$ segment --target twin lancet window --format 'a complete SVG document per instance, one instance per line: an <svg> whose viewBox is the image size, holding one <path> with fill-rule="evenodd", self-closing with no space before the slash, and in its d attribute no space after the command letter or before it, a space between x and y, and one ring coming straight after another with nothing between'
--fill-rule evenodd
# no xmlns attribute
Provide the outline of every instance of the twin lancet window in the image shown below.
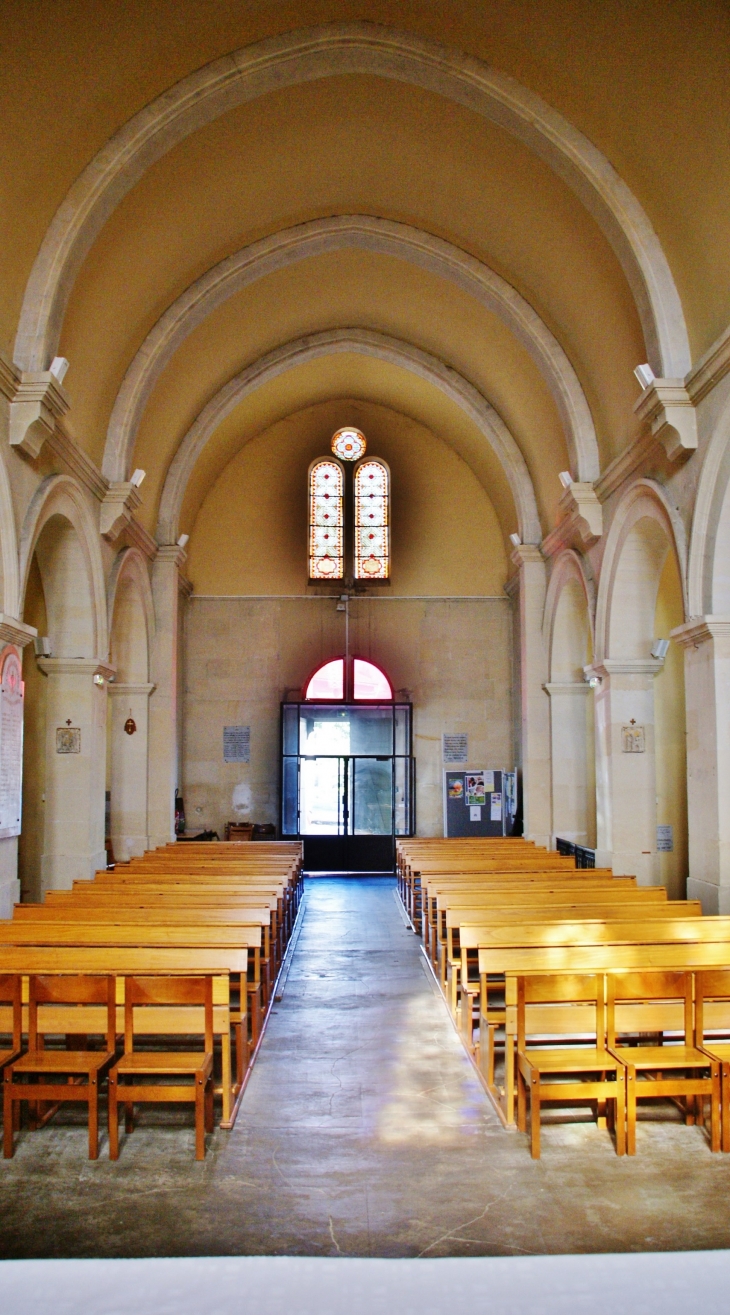
<svg viewBox="0 0 730 1315"><path fill-rule="evenodd" d="M361 431L345 427L334 434L331 445L334 456L315 460L309 469L309 579L314 580L343 580L345 573L346 528L346 469L342 462L354 462L352 485L353 576L355 580L384 580L389 578L390 566L389 514L390 510L389 470L384 462L375 458L365 458L366 440Z"/></svg>

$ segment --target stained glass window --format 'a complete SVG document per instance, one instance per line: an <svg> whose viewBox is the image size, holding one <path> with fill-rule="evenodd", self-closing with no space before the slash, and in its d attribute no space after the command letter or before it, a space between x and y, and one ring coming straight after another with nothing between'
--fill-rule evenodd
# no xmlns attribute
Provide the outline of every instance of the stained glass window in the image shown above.
<svg viewBox="0 0 730 1315"><path fill-rule="evenodd" d="M368 459L359 463L354 473L355 537L355 569L354 574L356 579L388 579L389 572L389 470L383 461Z"/></svg>
<svg viewBox="0 0 730 1315"><path fill-rule="evenodd" d="M365 437L360 430L350 427L346 427L336 431L332 438L331 445L333 453L342 460L354 461L364 456L367 444Z"/></svg>
<svg viewBox="0 0 730 1315"><path fill-rule="evenodd" d="M318 669L311 678L304 694L305 700L320 699L335 699L342 700L344 696L344 660L341 658L330 661Z"/></svg>
<svg viewBox="0 0 730 1315"><path fill-rule="evenodd" d="M389 700L393 698L392 688L385 674L373 664L362 659L354 658L353 691L354 699Z"/></svg>
<svg viewBox="0 0 730 1315"><path fill-rule="evenodd" d="M331 459L321 459L311 465L309 475L309 578L334 580L343 578L343 504L344 472L339 463Z"/></svg>

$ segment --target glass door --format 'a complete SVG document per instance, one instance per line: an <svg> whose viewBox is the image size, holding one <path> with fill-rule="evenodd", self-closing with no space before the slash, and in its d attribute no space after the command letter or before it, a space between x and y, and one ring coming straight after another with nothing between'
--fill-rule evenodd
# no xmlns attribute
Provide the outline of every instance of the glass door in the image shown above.
<svg viewBox="0 0 730 1315"><path fill-rule="evenodd" d="M394 836L414 834L414 763L411 751L411 705L368 702L349 704L334 702L282 704L281 836L302 836L306 850L338 857L322 863L329 870L337 870L349 862L353 870L391 870Z"/></svg>

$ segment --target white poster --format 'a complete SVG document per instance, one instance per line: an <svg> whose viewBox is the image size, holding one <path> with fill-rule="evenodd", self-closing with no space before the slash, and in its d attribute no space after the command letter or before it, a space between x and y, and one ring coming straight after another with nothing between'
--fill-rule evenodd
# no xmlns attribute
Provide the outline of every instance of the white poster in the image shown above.
<svg viewBox="0 0 730 1315"><path fill-rule="evenodd" d="M4 661L0 686L0 838L20 835L21 827L23 724L23 693L22 672L19 658L13 650L8 650Z"/></svg>
<svg viewBox="0 0 730 1315"><path fill-rule="evenodd" d="M470 822L481 822L482 814L482 808L479 806L470 806Z"/></svg>
<svg viewBox="0 0 730 1315"><path fill-rule="evenodd" d="M468 734L444 733L442 737L442 755L444 764L465 764L468 760Z"/></svg>
<svg viewBox="0 0 730 1315"><path fill-rule="evenodd" d="M491 801L490 810L490 821L502 821L502 794L499 792L492 792L490 797Z"/></svg>
<svg viewBox="0 0 730 1315"><path fill-rule="evenodd" d="M673 829L672 825L660 825L657 825L657 852L673 852Z"/></svg>

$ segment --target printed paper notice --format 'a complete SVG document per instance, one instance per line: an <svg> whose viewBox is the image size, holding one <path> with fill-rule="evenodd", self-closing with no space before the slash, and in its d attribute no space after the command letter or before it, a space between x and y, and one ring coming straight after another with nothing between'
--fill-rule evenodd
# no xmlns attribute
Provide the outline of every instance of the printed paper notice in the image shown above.
<svg viewBox="0 0 730 1315"><path fill-rule="evenodd" d="M482 814L482 810L480 806L470 806L470 822L481 822Z"/></svg>
<svg viewBox="0 0 730 1315"><path fill-rule="evenodd" d="M443 763L448 764L465 764L468 760L468 734L444 733L442 737L442 747Z"/></svg>
<svg viewBox="0 0 730 1315"><path fill-rule="evenodd" d="M673 825L657 825L657 843L656 847L658 852L673 852Z"/></svg>
<svg viewBox="0 0 730 1315"><path fill-rule="evenodd" d="M250 763L250 726L225 726L223 733L223 754L225 762L233 762Z"/></svg>
<svg viewBox="0 0 730 1315"><path fill-rule="evenodd" d="M490 821L502 821L502 794L499 792L492 792L490 797L491 801L490 810Z"/></svg>
<svg viewBox="0 0 730 1315"><path fill-rule="evenodd" d="M465 802L467 806L483 806L486 802L484 775L483 771L467 773L465 780L466 791L465 796Z"/></svg>

